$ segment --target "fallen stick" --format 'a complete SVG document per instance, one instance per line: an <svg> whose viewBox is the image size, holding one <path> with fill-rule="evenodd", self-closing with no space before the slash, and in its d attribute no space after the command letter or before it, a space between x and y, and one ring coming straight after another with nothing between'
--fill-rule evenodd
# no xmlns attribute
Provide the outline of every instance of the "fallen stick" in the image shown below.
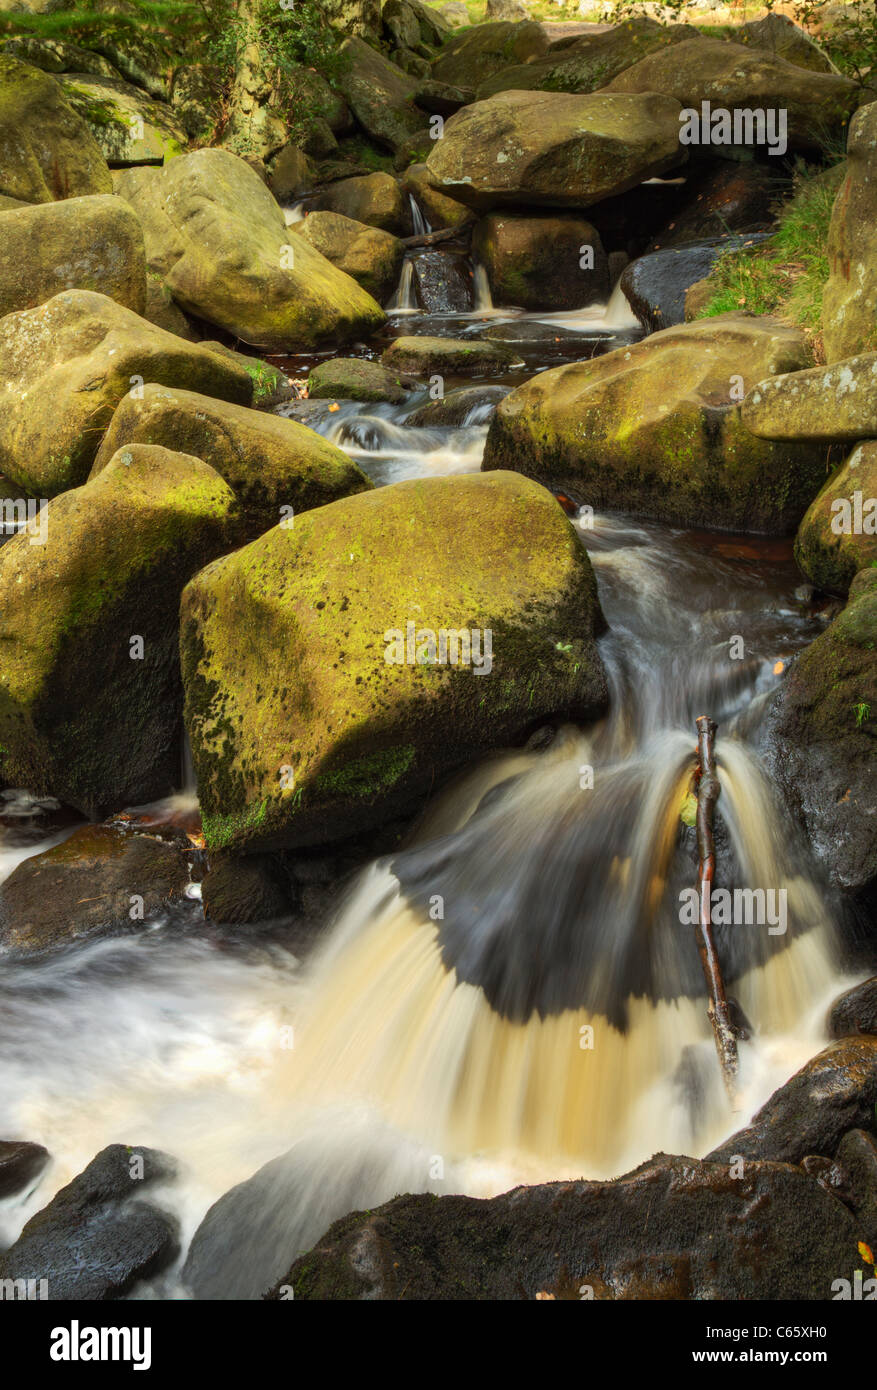
<svg viewBox="0 0 877 1390"><path fill-rule="evenodd" d="M697 942L709 997L708 1010L714 1033L717 1051L726 1087L731 1098L735 1097L735 1079L738 1067L737 1040L731 1020L719 961L712 932L711 911L711 897L715 871L714 810L720 791L714 756L714 741L717 725L708 715L697 716L699 771L696 829L699 863L699 922L697 930Z"/></svg>
<svg viewBox="0 0 877 1390"><path fill-rule="evenodd" d="M469 237L471 229L468 225L463 227L453 227L407 237L401 239L403 247L407 249L430 246L458 239L463 240Z"/></svg>

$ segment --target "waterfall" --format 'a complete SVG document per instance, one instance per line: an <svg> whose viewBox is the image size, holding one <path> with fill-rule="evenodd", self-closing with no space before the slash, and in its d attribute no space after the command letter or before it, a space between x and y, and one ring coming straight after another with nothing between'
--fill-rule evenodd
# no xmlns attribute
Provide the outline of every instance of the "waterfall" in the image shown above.
<svg viewBox="0 0 877 1390"><path fill-rule="evenodd" d="M399 283L386 307L388 312L397 313L412 313L417 311L418 306L414 284L413 261L410 254L406 254L402 264Z"/></svg>
<svg viewBox="0 0 877 1390"><path fill-rule="evenodd" d="M473 265L473 279L474 313L490 311L494 308L488 277L485 267L479 262L475 261Z"/></svg>

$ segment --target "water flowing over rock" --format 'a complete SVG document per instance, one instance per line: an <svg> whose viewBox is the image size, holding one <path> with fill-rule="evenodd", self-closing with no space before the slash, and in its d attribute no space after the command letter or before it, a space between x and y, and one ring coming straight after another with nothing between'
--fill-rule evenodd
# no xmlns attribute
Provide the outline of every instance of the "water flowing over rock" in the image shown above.
<svg viewBox="0 0 877 1390"><path fill-rule="evenodd" d="M522 202L535 206L586 208L685 162L686 152L679 142L679 104L672 98L653 93L628 97L600 94L579 96L552 93L511 91L468 106L446 122L444 135L426 161L429 178L437 190L480 211Z"/></svg>
<svg viewBox="0 0 877 1390"><path fill-rule="evenodd" d="M829 277L822 297L822 326L826 360L831 363L877 348L877 160L877 102L871 102L856 113L850 125L847 146L847 172L834 204L828 238Z"/></svg>
<svg viewBox="0 0 877 1390"><path fill-rule="evenodd" d="M299 350L331 338L346 338L379 327L384 315L374 299L305 242L288 234L282 211L258 175L241 157L214 147L182 156L160 169L144 167L127 172L119 181L118 192L131 203L143 222L148 265L164 278L179 307L236 335L245 342L269 350Z"/></svg>
<svg viewBox="0 0 877 1390"><path fill-rule="evenodd" d="M877 442L870 440L858 446L832 476L812 503L800 525L795 543L795 558L803 574L819 588L844 597L857 573L870 567L877 567Z"/></svg>
<svg viewBox="0 0 877 1390"><path fill-rule="evenodd" d="M0 193L30 203L43 203L71 197L113 193L112 179L105 159L86 123L65 100L58 84L51 76L6 54L0 54Z"/></svg>
<svg viewBox="0 0 877 1390"><path fill-rule="evenodd" d="M707 518L713 528L785 534L794 529L825 477L825 448L818 445L783 445L757 439L744 426L732 394L736 382L738 400L769 364L775 372L803 367L811 358L803 335L773 319L731 314L664 330L628 348L619 348L593 360L547 370L513 391L497 408L487 440L483 468L516 468L585 502L691 526Z"/></svg>
<svg viewBox="0 0 877 1390"><path fill-rule="evenodd" d="M133 387L148 382L182 387L248 405L252 399L252 380L240 366L151 324L104 295L81 289L60 293L37 308L8 315L0 321L0 471L33 496L50 497L85 481L105 430L118 403Z"/></svg>
<svg viewBox="0 0 877 1390"><path fill-rule="evenodd" d="M181 645L189 729L207 838L214 849L304 844L340 839L418 802L436 776L447 774L477 750L513 739L551 709L598 710L606 700L602 671L592 638L601 621L590 565L554 498L536 485L510 475L487 479L478 476L399 483L310 513L289 529L280 527L204 572L184 593ZM423 656L428 634L455 630L460 641L437 664ZM395 633L422 632L417 650L396 650ZM268 705L258 698L268 681L280 692Z"/></svg>
<svg viewBox="0 0 877 1390"><path fill-rule="evenodd" d="M95 195L26 207L3 214L3 237L0 243L0 316L39 305L65 289L96 290L142 316L146 305L146 269L143 233L135 213L118 197Z"/></svg>
<svg viewBox="0 0 877 1390"><path fill-rule="evenodd" d="M42 1145L19 1141L0 1141L0 1200L16 1194L34 1182L49 1161L49 1153Z"/></svg>
<svg viewBox="0 0 877 1390"><path fill-rule="evenodd" d="M176 639L179 593L192 574L224 551L233 539L234 495L218 474L201 460L150 445L132 444L120 450L95 479L52 500L38 517L44 536L21 531L0 550L0 583L6 596L0 647L0 774L8 784L45 789L90 817L171 792L178 772L181 694Z"/></svg>

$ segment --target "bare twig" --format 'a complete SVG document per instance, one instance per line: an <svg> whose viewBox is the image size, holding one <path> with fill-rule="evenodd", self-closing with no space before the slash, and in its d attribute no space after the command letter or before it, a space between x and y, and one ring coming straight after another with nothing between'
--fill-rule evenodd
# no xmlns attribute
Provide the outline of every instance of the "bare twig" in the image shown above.
<svg viewBox="0 0 877 1390"><path fill-rule="evenodd" d="M714 756L714 741L717 725L709 716L703 715L695 719L698 732L699 777L696 828L699 862L699 892L700 906L697 942L709 997L709 1013L726 1088L733 1100L738 1063L736 1034L731 1022L720 965L712 932L711 911L711 897L715 872L714 810L720 791Z"/></svg>

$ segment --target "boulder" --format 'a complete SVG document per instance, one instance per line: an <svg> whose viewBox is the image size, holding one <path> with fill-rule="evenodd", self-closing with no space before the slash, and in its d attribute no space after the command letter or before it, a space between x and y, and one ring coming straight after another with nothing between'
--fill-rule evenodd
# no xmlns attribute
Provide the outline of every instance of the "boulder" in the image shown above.
<svg viewBox="0 0 877 1390"><path fill-rule="evenodd" d="M129 171L120 179L118 191L131 203L143 222L148 265L163 277L180 307L254 345L270 351L301 351L325 341L368 334L385 320L379 305L355 283L300 238L289 236L282 210L255 171L243 160L225 149L202 149L174 160L161 169L143 168Z"/></svg>
<svg viewBox="0 0 877 1390"><path fill-rule="evenodd" d="M834 203L828 237L829 277L822 292L822 328L826 360L831 363L877 349L877 151L877 101L858 110L851 123L847 146L847 172Z"/></svg>
<svg viewBox="0 0 877 1390"><path fill-rule="evenodd" d="M449 392L443 397L421 406L405 418L405 427L454 428L483 423L489 418L496 406L509 392L509 388L502 386L482 386L462 387Z"/></svg>
<svg viewBox="0 0 877 1390"><path fill-rule="evenodd" d="M877 1142L872 1134L863 1129L854 1129L845 1134L839 1146L834 1162L828 1172L826 1185L835 1191L856 1218L865 1241L872 1251L877 1241Z"/></svg>
<svg viewBox="0 0 877 1390"><path fill-rule="evenodd" d="M89 195L46 204L27 205L4 214L0 254L0 316L40 305L64 289L81 289L98 291L138 314L143 314L146 303L146 269L143 233L136 215L122 199L109 195Z"/></svg>
<svg viewBox="0 0 877 1390"><path fill-rule="evenodd" d="M153 325L100 293L73 289L57 295L36 308L7 315L0 323L0 471L29 494L47 498L85 481L105 430L118 403L133 387L148 382L184 388L246 404L252 399L252 381L240 367Z"/></svg>
<svg viewBox="0 0 877 1390"><path fill-rule="evenodd" d="M413 257L411 264L417 302L426 314L468 314L473 306L473 273L469 258L446 249L428 250Z"/></svg>
<svg viewBox="0 0 877 1390"><path fill-rule="evenodd" d="M337 84L359 124L369 137L381 146L394 151L408 136L414 134L423 123L422 115L412 103L417 82L360 38L352 35L341 44L339 51L348 61L349 66L337 76Z"/></svg>
<svg viewBox="0 0 877 1390"><path fill-rule="evenodd" d="M810 71L764 50L713 38L696 37L660 50L634 64L608 84L604 91L616 93L660 93L678 100L682 107L701 115L702 103L707 101L713 111L785 111L788 147L795 149L821 150L828 131L841 132L858 104L857 84L839 75ZM752 145L752 138L735 142L729 137L720 144L715 141L703 147L714 157L733 143ZM785 147L774 152L779 156L786 153Z"/></svg>
<svg viewBox="0 0 877 1390"><path fill-rule="evenodd" d="M589 93L604 87L615 77L652 52L695 36L697 31L686 25L660 23L646 15L627 19L605 31L581 36L559 51L553 48L543 56L532 61L502 68L479 85L477 94L480 100L504 90L540 90L573 93Z"/></svg>
<svg viewBox="0 0 877 1390"><path fill-rule="evenodd" d="M747 1127L737 1132L707 1156L707 1161L728 1164L738 1156L747 1162L767 1160L790 1164L800 1163L807 1155L833 1156L847 1131L872 1125L877 1101L877 1037L846 1037L832 1043L808 1062L784 1085L779 1088L756 1114Z"/></svg>
<svg viewBox="0 0 877 1390"><path fill-rule="evenodd" d="M475 220L475 214L471 208L437 191L430 183L426 164L412 164L407 167L401 179L401 186L404 191L413 197L419 206L431 230L439 230L454 227L461 227Z"/></svg>
<svg viewBox="0 0 877 1390"><path fill-rule="evenodd" d="M220 68L202 64L184 64L174 70L171 93L171 101L175 119L189 138L199 144L207 144L218 123L223 83Z"/></svg>
<svg viewBox="0 0 877 1390"><path fill-rule="evenodd" d="M759 382L748 394L742 406L743 421L751 432L763 438L783 440L801 440L849 441L872 438L877 432L877 351L846 359L826 367L817 367Z"/></svg>
<svg viewBox="0 0 877 1390"><path fill-rule="evenodd" d="M396 371L424 377L436 372L446 376L479 375L502 372L515 365L521 365L521 360L513 350L500 343L491 343L478 338L459 339L423 336L410 337L404 336L395 339L381 356L381 363Z"/></svg>
<svg viewBox="0 0 877 1390"><path fill-rule="evenodd" d="M150 100L138 88L121 81L84 74L72 74L61 79L61 87L67 101L84 119L110 166L158 164L185 152L187 135L173 108L166 103Z"/></svg>
<svg viewBox="0 0 877 1390"><path fill-rule="evenodd" d="M873 771L875 734L877 730L877 569L861 570L851 584L847 605L824 632L796 659L777 695L771 710L769 751L775 775L793 813L806 830L813 851L834 884L845 894L865 902L873 898L877 873L877 837L874 833Z"/></svg>
<svg viewBox="0 0 877 1390"><path fill-rule="evenodd" d="M41 38L29 35L18 35L3 42L0 46L1 51L48 73L64 73L73 72L117 79L121 78L120 72L102 55L68 41L51 38Z"/></svg>
<svg viewBox="0 0 877 1390"><path fill-rule="evenodd" d="M240 538L249 540L283 521L309 509L370 488L370 482L348 455L311 430L291 420L189 392L148 384L137 394L129 393L118 406L95 459L90 478L97 478L122 447L133 443L157 445L202 459L222 477L234 493L241 515Z"/></svg>
<svg viewBox="0 0 877 1390"><path fill-rule="evenodd" d="M437 114L444 118L454 114L463 106L475 101L475 93L472 89L458 87L430 79L420 82L414 94L414 100L420 109L429 114Z"/></svg>
<svg viewBox="0 0 877 1390"><path fill-rule="evenodd" d="M529 20L522 22L505 21L476 25L461 33L452 35L444 45L433 65L433 78L455 86L476 88L495 73L514 64L521 64L545 54L550 43L540 24Z"/></svg>
<svg viewBox="0 0 877 1390"><path fill-rule="evenodd" d="M829 1035L833 1038L842 1038L859 1033L877 1035L877 975L844 992L833 1004L829 1015L828 1028Z"/></svg>
<svg viewBox="0 0 877 1390"><path fill-rule="evenodd" d="M744 23L737 33L741 43L764 49L801 67L816 72L838 73L838 69L828 55L806 31L785 15L778 13L768 13L761 19Z"/></svg>
<svg viewBox="0 0 877 1390"><path fill-rule="evenodd" d="M276 200L282 204L291 202L313 188L316 179L312 165L306 154L296 144L289 142L280 150L271 163L268 185Z"/></svg>
<svg viewBox="0 0 877 1390"><path fill-rule="evenodd" d="M391 371L379 363L362 359L334 359L321 364L312 371L308 380L308 396L312 399L343 399L367 402L387 402L398 405L407 398L414 383L408 382L397 372Z"/></svg>
<svg viewBox="0 0 877 1390"><path fill-rule="evenodd" d="M292 385L290 379L282 369L252 354L243 353L215 340L204 340L201 345L207 350L220 356L242 368L250 376L252 387L252 399L248 404L261 411L273 411L279 404L297 398L297 391Z"/></svg>
<svg viewBox="0 0 877 1390"><path fill-rule="evenodd" d="M494 304L544 311L581 308L609 299L608 262L598 232L584 217L552 214L533 217L492 213L478 222L473 234L472 250L486 270Z"/></svg>
<svg viewBox="0 0 877 1390"><path fill-rule="evenodd" d="M798 530L795 546L795 560L803 573L817 588L846 597L855 575L861 570L877 566L877 442L870 440L857 446L826 483L809 508Z"/></svg>
<svg viewBox="0 0 877 1390"><path fill-rule="evenodd" d="M168 1156L152 1149L114 1144L101 1151L79 1176L58 1192L47 1207L29 1219L17 1241L0 1256L0 1280L45 1281L43 1296L52 1301L76 1300L99 1301L122 1298L139 1281L160 1272L172 1262L180 1246L177 1220L151 1203L139 1199L144 1187L173 1179L177 1167Z"/></svg>
<svg viewBox="0 0 877 1390"><path fill-rule="evenodd" d="M146 835L133 834L105 825L86 825L58 845L19 864L0 887L0 953L17 958L38 958L75 944L147 929L150 922L173 906L184 903L189 880L187 860L176 847Z"/></svg>
<svg viewBox="0 0 877 1390"><path fill-rule="evenodd" d="M455 25L441 13L441 9L426 3L422 0L406 0L406 4L417 16L420 26L420 37L422 43L438 47L451 37Z"/></svg>
<svg viewBox="0 0 877 1390"><path fill-rule="evenodd" d="M757 439L742 425L738 400L769 363L776 372L802 368L811 358L804 334L771 318L729 314L664 330L636 343L595 358L544 371L515 390L500 403L490 425L483 468L515 468L585 503L677 524L784 535L794 529L825 477L825 447L807 444L781 444Z"/></svg>
<svg viewBox="0 0 877 1390"><path fill-rule="evenodd" d="M211 921L220 925L242 925L272 921L289 915L293 907L289 883L274 857L267 855L248 855L240 857L220 859L211 866L201 885L201 895L205 916Z"/></svg>
<svg viewBox="0 0 877 1390"><path fill-rule="evenodd" d="M382 10L382 20L384 32L393 47L411 49L421 41L420 24L418 16L406 0L385 0Z"/></svg>
<svg viewBox="0 0 877 1390"><path fill-rule="evenodd" d="M398 235L411 234L411 218L408 202L395 178L384 172L335 181L324 188L314 200L309 209L334 212L355 221Z"/></svg>
<svg viewBox="0 0 877 1390"><path fill-rule="evenodd" d="M434 12L439 13L452 29L469 26L470 18L467 6L462 0L446 0Z"/></svg>
<svg viewBox="0 0 877 1390"><path fill-rule="evenodd" d="M572 1181L521 1187L488 1200L429 1194L401 1196L371 1211L353 1213L336 1222L309 1253L299 1256L267 1297L309 1299L607 1300L828 1299L838 1274L852 1274L861 1227L846 1206L805 1171L783 1163L747 1162L740 1176L729 1176L728 1164L660 1154L614 1182Z"/></svg>
<svg viewBox="0 0 877 1390"><path fill-rule="evenodd" d="M588 207L682 163L686 152L679 143L679 105L674 99L653 93L635 96L583 95L509 91L464 108L446 123L444 133L427 160L428 176L436 189L479 210L523 202L535 206Z"/></svg>
<svg viewBox="0 0 877 1390"><path fill-rule="evenodd" d="M39 794L51 794L90 817L169 794L178 783L181 703L177 645L177 618L180 590L194 573L230 546L235 512L235 496L216 472L201 460L154 446L133 444L119 451L97 477L51 501L41 514L42 536L19 532L0 549L0 592L3 596L3 626L0 639L0 777L7 785L24 786Z"/></svg>
<svg viewBox="0 0 877 1390"><path fill-rule="evenodd" d="M136 87L141 88L155 99L161 101L167 99L170 84L169 79L173 63L168 58L165 48L141 29L132 26L125 29L124 35L117 33L95 34L91 40L93 48L113 64L125 80Z"/></svg>
<svg viewBox="0 0 877 1390"><path fill-rule="evenodd" d="M33 1185L49 1161L50 1155L42 1145L23 1141L0 1141L0 1201L12 1196Z"/></svg>
<svg viewBox="0 0 877 1390"><path fill-rule="evenodd" d="M399 238L390 233L338 213L327 211L314 211L301 221L291 225L291 231L304 239L318 252L355 281L380 304L386 303L398 281L404 248Z"/></svg>
<svg viewBox="0 0 877 1390"><path fill-rule="evenodd" d="M726 236L730 233L764 231L772 228L776 203L785 192L781 173L775 173L772 167L752 161L742 163L723 161L714 166L688 167L692 177L687 180L685 201L672 212L671 219L660 229L647 249L651 251Z"/></svg>
<svg viewBox="0 0 877 1390"><path fill-rule="evenodd" d="M718 258L723 252L751 244L761 238L756 235L746 238L725 236L698 243L688 243L653 252L638 258L625 268L620 278L622 290L641 324L650 333L685 322L686 293L694 283L706 278Z"/></svg>
<svg viewBox="0 0 877 1390"><path fill-rule="evenodd" d="M209 849L235 852L338 841L415 808L435 782L481 752L516 740L551 712L587 718L606 705L605 678L592 636L602 623L591 566L570 523L549 493L520 477L471 475L401 482L309 512L291 529L279 527L196 576L183 595L181 647L189 731Z"/></svg>
<svg viewBox="0 0 877 1390"><path fill-rule="evenodd" d="M188 318L176 304L163 278L152 271L146 270L146 299L143 317L157 327L192 342L201 342L201 334L192 320Z"/></svg>
<svg viewBox="0 0 877 1390"><path fill-rule="evenodd" d="M43 203L71 197L113 193L112 179L105 159L87 124L66 101L58 83L53 77L6 54L0 54L0 193L30 203Z"/></svg>

